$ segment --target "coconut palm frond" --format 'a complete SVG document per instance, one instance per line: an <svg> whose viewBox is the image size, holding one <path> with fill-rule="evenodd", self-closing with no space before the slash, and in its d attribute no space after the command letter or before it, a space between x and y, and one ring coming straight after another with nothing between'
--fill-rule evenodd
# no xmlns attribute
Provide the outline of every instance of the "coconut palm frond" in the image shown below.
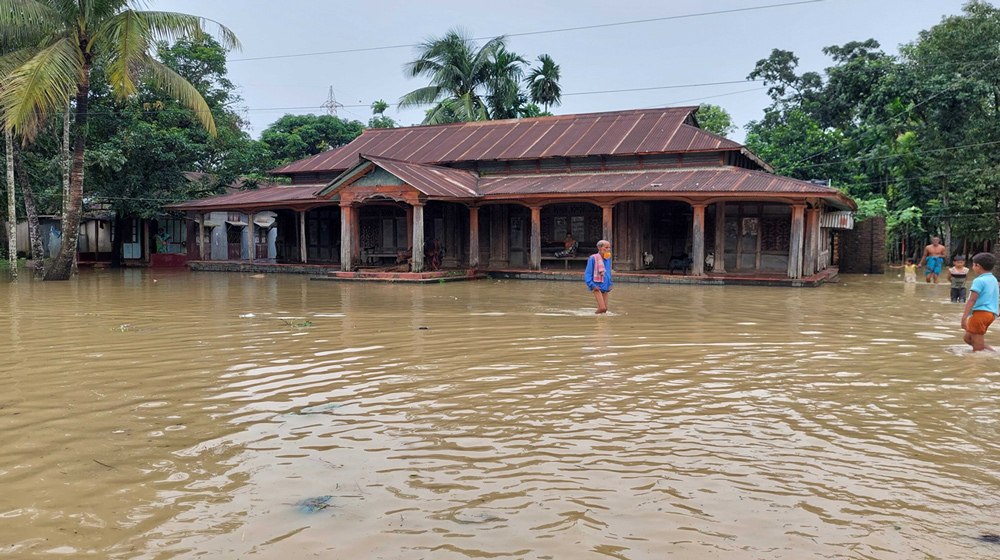
<svg viewBox="0 0 1000 560"><path fill-rule="evenodd" d="M70 38L62 38L38 52L25 62L11 71L0 90L0 112L8 126L18 135L27 140L34 139L46 115L53 112L61 111L71 94L76 90L83 73L83 63L78 46Z"/></svg>
<svg viewBox="0 0 1000 560"><path fill-rule="evenodd" d="M220 23L206 18L181 13L157 11L139 11L138 13L146 22L152 34L151 39L172 41L183 37L196 38L207 33L205 28L213 28L213 35L225 49L242 50L242 45L233 31Z"/></svg>
<svg viewBox="0 0 1000 560"><path fill-rule="evenodd" d="M124 98L135 94L138 88L137 81L139 74L144 68L150 45L150 30L145 20L132 10L127 10L109 19L100 32L102 50L107 53L109 61L107 74L113 89L117 97Z"/></svg>
<svg viewBox="0 0 1000 560"><path fill-rule="evenodd" d="M199 91L180 75L162 63L148 56L146 60L146 67L158 85L183 105L194 111L196 118L212 136L216 136L216 129L213 116L209 107Z"/></svg>
<svg viewBox="0 0 1000 560"><path fill-rule="evenodd" d="M438 101L443 93L442 88L432 85L415 90L404 95L399 99L398 107L402 109L432 104Z"/></svg>

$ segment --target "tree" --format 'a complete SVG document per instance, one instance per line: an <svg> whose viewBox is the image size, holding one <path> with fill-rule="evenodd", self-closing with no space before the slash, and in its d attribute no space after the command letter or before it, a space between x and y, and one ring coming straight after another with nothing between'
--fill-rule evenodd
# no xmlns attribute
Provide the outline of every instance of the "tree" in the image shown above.
<svg viewBox="0 0 1000 560"><path fill-rule="evenodd" d="M538 56L540 66L533 68L527 78L531 102L537 104L541 104L544 108L544 112L548 112L550 106L561 104L561 88L558 82L560 78L560 68L548 54Z"/></svg>
<svg viewBox="0 0 1000 560"><path fill-rule="evenodd" d="M356 121L350 121L327 115L294 115L286 114L261 132L261 140L271 151L275 166L298 160L327 150L345 145L361 134L364 128L363 123Z"/></svg>
<svg viewBox="0 0 1000 560"><path fill-rule="evenodd" d="M430 84L406 94L400 99L399 108L433 105L427 114L423 124L437 124L481 120L488 120L489 116L486 96L493 56L504 44L503 37L494 38L480 48L464 31L453 29L440 38L430 38L419 45L419 57L405 66L405 73L410 77L425 77L430 79Z"/></svg>
<svg viewBox="0 0 1000 560"><path fill-rule="evenodd" d="M371 107L373 112L373 116L368 123L368 128L373 129L390 128L394 128L398 125L392 118L384 115L384 112L388 109L389 105L388 103L381 99L372 103Z"/></svg>
<svg viewBox="0 0 1000 560"><path fill-rule="evenodd" d="M487 93L487 103L491 120L513 119L518 117L520 107L527 102L527 97L521 92L520 85L523 78L523 65L528 62L519 55L508 50L501 43L491 56L486 87Z"/></svg>
<svg viewBox="0 0 1000 560"><path fill-rule="evenodd" d="M701 104L697 113L697 120L701 128L709 132L725 137L735 131L737 127L733 124L731 115L723 108L719 106L708 104Z"/></svg>
<svg viewBox="0 0 1000 560"><path fill-rule="evenodd" d="M481 120L509 119L522 117L529 102L546 104L546 114L548 106L559 103L559 67L546 55L541 55L542 66L536 70L545 72L536 79L542 98L535 98L531 92L523 89L521 85L532 83L524 78L524 68L527 62L521 55L508 50L503 37L494 38L480 47L464 32L452 29L444 37L428 39L420 45L418 59L406 65L405 72L410 77L425 77L430 79L430 85L410 92L400 99L400 107L432 106L426 113L423 124L440 124Z"/></svg>
<svg viewBox="0 0 1000 560"><path fill-rule="evenodd" d="M88 131L88 173L94 200L111 210L115 217L112 240L112 267L123 266L122 237L131 218L160 218L165 204L216 194L245 176L263 177L270 162L270 151L262 144L251 139L237 110L241 100L234 92L236 86L227 79L226 49L208 34L196 39L183 39L171 44L161 42L157 46L158 54L165 64L194 86L204 98L217 126L215 135L210 135L199 123L195 114L175 101L152 80L144 79L137 84L137 92L129 99L121 100L115 96L108 80L105 60L98 60L92 73L90 105L94 113ZM187 180L186 171L202 172L203 181Z"/></svg>
<svg viewBox="0 0 1000 560"><path fill-rule="evenodd" d="M17 49L0 59L0 76L4 77L0 91L0 112L7 128L27 141L33 140L41 128L45 115L59 112L75 91L76 103L76 126L69 197L63 216L63 247L46 274L46 280L67 280L71 274L82 213L85 153L91 72L96 58L103 55L108 61L108 76L113 92L123 99L137 92L137 83L142 76L148 76L185 105L193 109L198 120L211 134L215 134L215 123L206 103L196 88L150 54L155 40L201 35L208 20L187 14L133 10L127 0L78 0L74 2L52 2L36 0L0 0L0 41L3 47ZM217 23L223 43L231 47L239 46L235 34Z"/></svg>

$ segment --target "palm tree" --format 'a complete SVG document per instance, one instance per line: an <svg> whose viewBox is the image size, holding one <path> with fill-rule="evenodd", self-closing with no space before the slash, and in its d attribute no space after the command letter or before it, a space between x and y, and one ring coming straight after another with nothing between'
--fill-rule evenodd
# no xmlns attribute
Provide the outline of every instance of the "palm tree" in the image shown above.
<svg viewBox="0 0 1000 560"><path fill-rule="evenodd" d="M384 116L384 112L389 108L389 104L382 99L379 100L371 104L371 108L373 112L373 115Z"/></svg>
<svg viewBox="0 0 1000 560"><path fill-rule="evenodd" d="M14 50L0 59L0 116L8 129L29 143L39 132L46 115L61 112L71 96L75 95L76 123L68 204L64 205L62 248L46 275L45 280L65 280L69 278L77 244L79 225L82 212L85 143L91 69L97 56L107 60L108 78L116 95L124 99L137 91L137 82L144 76L151 78L169 94L194 111L194 115L211 134L215 134L214 120L207 104L196 88L150 54L157 41L202 35L209 20L186 14L132 9L133 0L0 0L0 48ZM238 48L239 42L233 31L212 21L218 27L220 40L225 47Z"/></svg>
<svg viewBox="0 0 1000 560"><path fill-rule="evenodd" d="M488 93L487 101L492 120L518 118L518 111L524 100L520 87L524 74L523 65L528 63L523 57L506 49L504 45L500 45L491 57L489 75L486 85Z"/></svg>
<svg viewBox="0 0 1000 560"><path fill-rule="evenodd" d="M424 119L424 124L438 124L489 119L489 109L486 95L495 53L505 45L503 37L494 38L480 48L464 31L454 29L447 32L444 37L428 39L419 46L420 53L419 58L405 66L405 73L412 77L424 76L430 78L430 85L415 90L404 95L399 102L399 108L433 105Z"/></svg>
<svg viewBox="0 0 1000 560"><path fill-rule="evenodd" d="M530 96L533 103L542 104L547 112L550 106L561 104L561 88L558 82L560 75L560 68L549 55L544 54L537 57L541 65L532 69L527 79L529 86Z"/></svg>

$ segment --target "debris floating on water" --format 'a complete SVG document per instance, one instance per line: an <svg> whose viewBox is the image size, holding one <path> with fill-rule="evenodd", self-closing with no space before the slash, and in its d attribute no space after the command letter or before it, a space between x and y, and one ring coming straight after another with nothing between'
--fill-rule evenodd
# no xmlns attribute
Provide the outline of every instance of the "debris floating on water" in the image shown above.
<svg viewBox="0 0 1000 560"><path fill-rule="evenodd" d="M978 536L978 540L985 542L997 544L1000 543L1000 535L994 534L985 533Z"/></svg>
<svg viewBox="0 0 1000 560"><path fill-rule="evenodd" d="M326 496L321 496L304 499L296 503L302 513L311 514L333 506L328 503L332 497L331 495L324 495Z"/></svg>
<svg viewBox="0 0 1000 560"><path fill-rule="evenodd" d="M239 318L251 318L255 317L255 314L251 313L246 313L248 314L243 314L239 315Z"/></svg>
<svg viewBox="0 0 1000 560"><path fill-rule="evenodd" d="M343 406L341 403L327 403L327 404L312 406L301 409L299 413L302 414L320 414L332 411Z"/></svg>

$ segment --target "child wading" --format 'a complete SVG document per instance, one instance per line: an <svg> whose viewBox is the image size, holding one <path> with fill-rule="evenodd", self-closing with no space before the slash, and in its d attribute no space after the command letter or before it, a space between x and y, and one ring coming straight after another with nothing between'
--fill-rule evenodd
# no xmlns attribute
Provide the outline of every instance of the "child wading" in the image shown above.
<svg viewBox="0 0 1000 560"><path fill-rule="evenodd" d="M951 285L951 301L965 303L966 301L966 282L969 269L965 267L965 260L964 256L959 256L954 259L952 267L948 269L948 275Z"/></svg>
<svg viewBox="0 0 1000 560"><path fill-rule="evenodd" d="M904 279L904 283L916 283L916 272L917 266L912 258L907 258L904 266L899 266L889 265L889 268L900 269L898 268L903 268L905 274Z"/></svg>
<svg viewBox="0 0 1000 560"><path fill-rule="evenodd" d="M980 351L984 350L995 351L992 347L986 345L984 338L988 328L1000 312L1000 288L996 278L992 273L995 263L995 257L989 253L978 253L973 259L972 269L978 275L972 284L961 322L961 326L965 332L964 341L972 346L973 351Z"/></svg>

